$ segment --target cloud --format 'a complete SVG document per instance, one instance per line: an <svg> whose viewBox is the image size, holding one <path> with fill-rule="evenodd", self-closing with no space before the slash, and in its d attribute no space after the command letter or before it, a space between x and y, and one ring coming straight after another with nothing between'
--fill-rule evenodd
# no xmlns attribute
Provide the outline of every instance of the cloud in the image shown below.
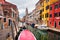
<svg viewBox="0 0 60 40"><path fill-rule="evenodd" d="M23 17L25 14L26 6L28 9L30 14L30 12L35 8L35 4L39 1L37 0L12 0L14 1L10 0L5 0L12 3L16 5L17 5L17 6L19 10L20 17Z"/></svg>
<svg viewBox="0 0 60 40"><path fill-rule="evenodd" d="M24 9L20 9L19 12L19 17L23 18L22 17L25 15L25 10Z"/></svg>

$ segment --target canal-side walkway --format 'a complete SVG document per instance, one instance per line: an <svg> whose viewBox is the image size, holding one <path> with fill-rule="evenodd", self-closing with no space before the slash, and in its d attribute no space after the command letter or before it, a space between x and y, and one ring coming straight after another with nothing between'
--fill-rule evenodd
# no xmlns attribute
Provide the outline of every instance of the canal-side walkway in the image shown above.
<svg viewBox="0 0 60 40"><path fill-rule="evenodd" d="M49 27L48 29L53 31L60 32L60 30L55 28L51 28Z"/></svg>

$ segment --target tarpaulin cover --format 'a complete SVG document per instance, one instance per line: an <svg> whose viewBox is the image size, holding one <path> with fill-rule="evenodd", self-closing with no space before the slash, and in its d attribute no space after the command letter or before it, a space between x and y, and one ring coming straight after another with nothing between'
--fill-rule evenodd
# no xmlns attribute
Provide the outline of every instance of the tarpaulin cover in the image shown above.
<svg viewBox="0 0 60 40"><path fill-rule="evenodd" d="M34 37L33 33L28 30L23 30L20 34L18 40L36 40L35 35Z"/></svg>

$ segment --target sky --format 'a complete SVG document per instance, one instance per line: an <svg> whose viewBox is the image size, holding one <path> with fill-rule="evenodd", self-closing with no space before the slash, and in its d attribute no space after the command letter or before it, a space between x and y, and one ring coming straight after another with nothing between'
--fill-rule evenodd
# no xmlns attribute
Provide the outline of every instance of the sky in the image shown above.
<svg viewBox="0 0 60 40"><path fill-rule="evenodd" d="M37 0L5 0L7 1L16 5L17 5L19 12L19 17L21 18L25 15L25 11L27 7L28 9L29 14L35 7L35 4L39 1Z"/></svg>

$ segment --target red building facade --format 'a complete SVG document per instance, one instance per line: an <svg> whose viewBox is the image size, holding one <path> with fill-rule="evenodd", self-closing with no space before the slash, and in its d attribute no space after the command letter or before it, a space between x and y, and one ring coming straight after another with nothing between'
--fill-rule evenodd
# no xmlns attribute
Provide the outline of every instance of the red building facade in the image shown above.
<svg viewBox="0 0 60 40"><path fill-rule="evenodd" d="M50 6L50 14L49 23L49 27L54 28L60 29L60 1L55 3L51 5Z"/></svg>
<svg viewBox="0 0 60 40"><path fill-rule="evenodd" d="M54 15L54 27L58 28L59 30L60 28L60 1L58 2L56 2L54 6L55 6L54 10L55 8Z"/></svg>
<svg viewBox="0 0 60 40"><path fill-rule="evenodd" d="M49 21L49 27L54 27L54 4L51 4L50 9L50 13L49 11L50 16Z"/></svg>

